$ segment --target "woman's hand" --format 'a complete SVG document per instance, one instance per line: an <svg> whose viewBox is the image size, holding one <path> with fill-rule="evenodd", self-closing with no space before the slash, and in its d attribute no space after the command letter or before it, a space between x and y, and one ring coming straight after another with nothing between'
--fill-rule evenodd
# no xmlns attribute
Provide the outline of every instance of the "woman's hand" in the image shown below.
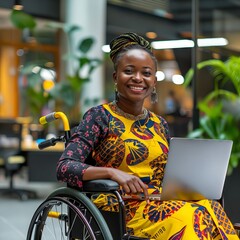
<svg viewBox="0 0 240 240"><path fill-rule="evenodd" d="M122 187L125 192L130 194L130 193L134 194L143 193L147 201L149 198L147 187L147 186L145 183L144 184L140 178L134 175L129 174L117 169L111 168L109 169L110 173L111 179L119 183L118 184L122 186Z"/></svg>
<svg viewBox="0 0 240 240"><path fill-rule="evenodd" d="M104 179L110 179L116 181L123 189L126 193L131 194L140 194L138 193L144 194L146 200L148 203L149 198L147 185L144 183L142 181L139 177L126 173L123 171L113 168L105 167L101 167L89 166L83 175L83 180Z"/></svg>

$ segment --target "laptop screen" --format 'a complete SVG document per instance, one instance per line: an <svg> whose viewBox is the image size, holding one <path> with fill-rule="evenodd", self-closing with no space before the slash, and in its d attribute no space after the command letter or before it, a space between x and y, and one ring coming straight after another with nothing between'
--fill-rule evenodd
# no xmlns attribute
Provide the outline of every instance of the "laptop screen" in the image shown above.
<svg viewBox="0 0 240 240"><path fill-rule="evenodd" d="M161 200L175 200L173 199L184 200L217 199L221 199L226 176L229 161L233 142L230 140L204 139L177 138L175 137L170 140L169 152L162 185Z"/></svg>

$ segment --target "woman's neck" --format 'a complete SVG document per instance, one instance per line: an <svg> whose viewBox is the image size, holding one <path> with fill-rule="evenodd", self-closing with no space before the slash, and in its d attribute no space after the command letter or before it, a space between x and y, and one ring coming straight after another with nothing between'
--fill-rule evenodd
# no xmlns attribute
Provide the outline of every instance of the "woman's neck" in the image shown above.
<svg viewBox="0 0 240 240"><path fill-rule="evenodd" d="M140 115L144 113L145 109L143 106L143 104L134 104L127 102L129 103L125 103L121 101L116 101L116 104L123 112L136 116Z"/></svg>

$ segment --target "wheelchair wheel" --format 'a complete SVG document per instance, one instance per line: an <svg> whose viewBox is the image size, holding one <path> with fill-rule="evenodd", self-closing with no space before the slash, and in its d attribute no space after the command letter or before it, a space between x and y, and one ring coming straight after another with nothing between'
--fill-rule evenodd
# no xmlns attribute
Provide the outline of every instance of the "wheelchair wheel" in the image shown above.
<svg viewBox="0 0 240 240"><path fill-rule="evenodd" d="M63 188L55 191L41 204L35 212L30 223L27 236L27 240L52 240L56 239L61 240L67 239L68 240L113 240L111 233L104 219L99 211L89 198L79 191L69 188Z"/></svg>

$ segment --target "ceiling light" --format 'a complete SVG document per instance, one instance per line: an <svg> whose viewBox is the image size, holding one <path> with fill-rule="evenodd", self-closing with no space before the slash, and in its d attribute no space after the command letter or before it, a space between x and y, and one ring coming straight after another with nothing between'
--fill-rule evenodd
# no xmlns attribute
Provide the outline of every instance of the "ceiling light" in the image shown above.
<svg viewBox="0 0 240 240"><path fill-rule="evenodd" d="M110 46L108 45L103 45L102 47L102 51L106 53L109 53L110 51Z"/></svg>
<svg viewBox="0 0 240 240"><path fill-rule="evenodd" d="M184 83L184 77L182 75L176 74L172 76L172 82L177 85L180 85Z"/></svg>
<svg viewBox="0 0 240 240"><path fill-rule="evenodd" d="M154 49L164 49L183 48L189 48L194 47L194 41L192 40L182 39L184 40L178 40L160 41L153 41L151 44ZM220 46L224 46L228 44L228 40L224 38L203 38L197 40L198 46L199 47Z"/></svg>
<svg viewBox="0 0 240 240"><path fill-rule="evenodd" d="M154 49L164 49L181 48L187 48L192 47L194 46L194 42L191 40L170 40L168 41L153 41L151 44Z"/></svg>
<svg viewBox="0 0 240 240"><path fill-rule="evenodd" d="M228 44L228 40L224 38L204 38L202 39L198 39L198 46L201 47L217 46L224 46Z"/></svg>
<svg viewBox="0 0 240 240"><path fill-rule="evenodd" d="M190 48L194 47L194 42L193 40L183 39L181 40L177 40L159 41L153 41L151 44L154 49L165 49L184 48ZM198 47L202 47L219 46L225 46L228 44L228 40L224 38L203 38L197 40L198 44ZM105 45L103 46L102 47L102 51L107 53L110 52L110 48L109 45Z"/></svg>
<svg viewBox="0 0 240 240"><path fill-rule="evenodd" d="M157 81L163 81L165 78L165 74L161 71L157 71L156 73Z"/></svg>
<svg viewBox="0 0 240 240"><path fill-rule="evenodd" d="M148 39L153 39L157 38L157 36L156 32L146 32L146 37L150 38Z"/></svg>
<svg viewBox="0 0 240 240"><path fill-rule="evenodd" d="M15 10L22 10L23 9L23 5L22 5L20 0L15 0L15 2L13 8Z"/></svg>

